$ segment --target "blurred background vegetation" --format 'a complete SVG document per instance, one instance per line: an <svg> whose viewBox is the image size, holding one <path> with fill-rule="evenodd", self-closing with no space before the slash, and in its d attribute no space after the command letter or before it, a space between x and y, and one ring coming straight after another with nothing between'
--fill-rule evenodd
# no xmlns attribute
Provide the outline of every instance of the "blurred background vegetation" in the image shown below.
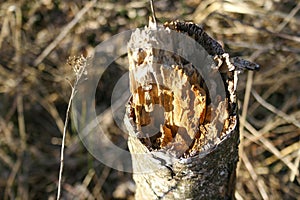
<svg viewBox="0 0 300 200"><path fill-rule="evenodd" d="M146 25L150 14L149 1L94 1L32 0L2 1L0 5L0 199L55 199L57 189L61 141L66 108L71 90L67 80L72 80L73 74L72 68L66 64L68 57L83 55L87 56L92 55L94 47L103 41L120 32ZM236 190L236 199L300 199L300 178L294 174L299 171L300 151L300 89L300 2L291 0L244 0L194 0L178 1L154 0L157 18L160 23L176 19L194 22L201 25L209 34L221 43L232 56L240 56L258 63L261 67L259 72L246 72L240 75L238 91L241 120L241 151ZM92 157L83 146L76 132L70 126L67 134L63 186L63 199L133 199L134 185L130 174L110 169ZM117 144L126 144L126 135L120 133L111 119L109 126L112 140ZM107 72L112 77L127 69L128 65L125 58L115 69ZM109 107L111 91L106 89L106 96L97 100L98 106ZM100 82L99 91L104 90Z"/></svg>

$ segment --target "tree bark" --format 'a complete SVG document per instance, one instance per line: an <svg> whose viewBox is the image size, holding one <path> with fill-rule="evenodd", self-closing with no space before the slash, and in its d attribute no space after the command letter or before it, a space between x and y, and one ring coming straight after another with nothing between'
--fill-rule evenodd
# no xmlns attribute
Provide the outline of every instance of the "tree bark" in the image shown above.
<svg viewBox="0 0 300 200"><path fill-rule="evenodd" d="M238 159L239 125L236 96L237 68L253 68L247 61L241 60L235 64L224 51L220 45L195 24L175 21L167 23L162 27L158 27L150 22L148 27L134 32L128 45L128 53L130 77L130 88L132 95L128 103L124 121L129 133L128 143L133 162L133 177L136 184L136 199L234 199L235 177L235 172ZM170 52L155 48L155 44L161 44L166 38L160 36L161 31L168 34L172 30L179 32L192 38L205 49L208 54L206 56L214 61L214 74L204 78L194 65L177 54L182 47L180 41L170 41L167 45L173 45L178 52ZM224 89L224 97L220 94L211 95L216 91L209 91L212 85L221 85ZM213 77L218 75L221 77L221 82Z"/></svg>

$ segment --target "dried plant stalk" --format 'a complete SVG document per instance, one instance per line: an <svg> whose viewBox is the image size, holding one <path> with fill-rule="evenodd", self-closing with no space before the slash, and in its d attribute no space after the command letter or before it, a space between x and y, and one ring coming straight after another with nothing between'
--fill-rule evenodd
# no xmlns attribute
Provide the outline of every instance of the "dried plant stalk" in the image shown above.
<svg viewBox="0 0 300 200"><path fill-rule="evenodd" d="M133 177L137 185L136 199L234 199L235 171L238 158L239 130L236 96L237 72L237 65L241 68L256 68L245 61L237 58L238 63L234 64L218 43L207 35L201 28L192 23L178 22L166 23L163 28L150 23L144 30L134 32L128 45L128 53L130 76L130 88L132 96L129 101L125 121L129 134L128 146L132 155L134 173ZM211 77L202 77L195 67L176 53L154 48L155 44L160 44L164 38L154 33L157 28L159 32L168 32L172 30L186 34L201 44L215 63L215 73L221 75L221 83ZM212 85L222 85L225 89L225 96L216 94L217 99L212 99L207 84L208 79ZM180 48L180 40L177 45L170 41L169 46L176 45Z"/></svg>

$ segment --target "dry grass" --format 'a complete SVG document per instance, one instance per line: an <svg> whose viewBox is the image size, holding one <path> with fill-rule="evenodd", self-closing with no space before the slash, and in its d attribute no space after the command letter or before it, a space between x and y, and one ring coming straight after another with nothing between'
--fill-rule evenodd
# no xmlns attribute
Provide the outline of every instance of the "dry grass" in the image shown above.
<svg viewBox="0 0 300 200"><path fill-rule="evenodd" d="M8 1L0 4L0 152L0 199L54 199L56 195L58 179L60 147L68 98L71 92L66 78L72 78L72 69L65 64L68 57L83 54L88 55L97 44L117 33L146 24L150 10L148 1L131 2L127 1L99 1L94 4L88 1L24 1ZM289 0L239 1L233 0L221 1L204 0L172 1L161 0L155 2L157 18L160 22L176 19L187 20L202 24L209 34L220 41L231 55L247 58L261 65L261 70L255 73L247 72L240 76L239 90L242 129L241 156L237 182L237 199L300 199L300 177L295 174L299 172L300 149L300 92L299 88L300 78L300 2ZM133 183L130 174L119 172L105 166L90 156L81 143L75 131L70 126L66 139L64 178L61 195L68 200L74 197L81 199L131 199L133 194ZM126 141L126 136L121 135L111 123L112 139L117 143ZM109 92L108 97L98 100L99 105L108 106Z"/></svg>

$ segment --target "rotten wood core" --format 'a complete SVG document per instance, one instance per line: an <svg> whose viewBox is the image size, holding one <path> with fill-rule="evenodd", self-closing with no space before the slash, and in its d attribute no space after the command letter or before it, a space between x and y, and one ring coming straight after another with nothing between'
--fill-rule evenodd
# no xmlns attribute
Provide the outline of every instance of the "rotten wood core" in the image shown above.
<svg viewBox="0 0 300 200"><path fill-rule="evenodd" d="M172 22L164 24L163 32L167 29L184 32L197 41L207 41L200 43L208 53L214 55L212 58L215 62L219 72L221 72L224 83L227 89L227 97L222 99L221 95L214 99L210 99L210 92L206 84L204 79L193 65L174 53L150 47L146 45L136 48L135 44L139 44L150 39L137 34L135 38L133 34L129 47L128 57L130 69L130 87L132 95L130 102L130 114L136 124L139 135L136 135L149 150L167 149L170 153L178 158L183 157L187 158L205 150L219 142L226 134L232 115L235 115L235 82L234 78L235 74L234 67L229 60L228 54L225 54L220 45L212 39L204 32L199 32L200 29L196 25L177 22ZM212 106L212 100L215 106Z"/></svg>

